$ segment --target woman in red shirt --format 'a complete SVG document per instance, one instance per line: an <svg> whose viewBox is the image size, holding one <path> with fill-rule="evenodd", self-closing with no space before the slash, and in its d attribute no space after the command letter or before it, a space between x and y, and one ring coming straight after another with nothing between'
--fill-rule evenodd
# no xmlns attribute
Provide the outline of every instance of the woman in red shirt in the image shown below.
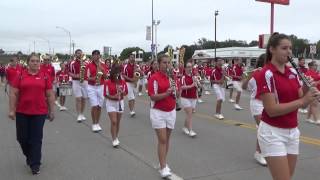
<svg viewBox="0 0 320 180"><path fill-rule="evenodd" d="M61 62L60 64L61 70L56 73L56 80L58 88L57 89L57 96L59 96L60 106L60 111L64 111L68 109L64 106L65 104L65 98L67 98L63 95L60 95L60 91L59 87L63 84L70 84L69 81L69 75L67 71L66 72L66 67L64 66L66 66L64 62ZM71 85L70 86L71 88Z"/></svg>
<svg viewBox="0 0 320 180"><path fill-rule="evenodd" d="M148 81L148 93L150 97L151 101L150 116L151 123L156 132L158 140L158 154L160 165L160 174L163 178L171 176L170 169L166 163L166 159L168 152L169 148L169 144L171 132L174 127L176 119L176 102L173 89L170 85L171 85L170 80L167 74L167 70L169 66L169 56L165 55L160 55L158 58L159 67L159 71L153 74ZM177 89L174 91L177 92Z"/></svg>
<svg viewBox="0 0 320 180"><path fill-rule="evenodd" d="M299 139L300 133L298 127L297 114L297 110L302 107L305 107L319 97L319 93L315 88L311 88L308 92L307 88L302 88L296 71L286 65L288 62L288 57L292 55L292 44L288 35L275 33L270 38L267 46L266 59L267 63L260 73L257 84L257 96L261 98L264 108L258 130L258 140L261 150L262 155L266 158L268 166L274 180L290 180L292 177L296 166L297 156L299 153ZM303 93L303 89L305 90L306 94Z"/></svg>
<svg viewBox="0 0 320 180"><path fill-rule="evenodd" d="M185 134L191 136L189 137L193 137L197 135L196 134L192 129L192 112L194 108L195 110L197 99L197 82L194 81L194 77L192 73L192 62L191 64L190 62L186 64L185 73L182 77L181 80L181 90L182 88L181 96L180 101L181 99L181 104L184 109L186 116L184 127L182 129Z"/></svg>
<svg viewBox="0 0 320 180"><path fill-rule="evenodd" d="M106 99L106 109L108 113L111 123L111 128L112 144L115 148L119 146L120 144L118 137L120 124L121 116L124 110L124 102L123 98L127 95L128 91L128 89L125 81L121 79L121 68L118 64L114 64L111 69L110 73L110 77L109 80L105 81L104 86L104 95Z"/></svg>
<svg viewBox="0 0 320 180"><path fill-rule="evenodd" d="M41 162L41 153L43 133L43 128L46 117L48 117L51 122L54 118L54 94L52 90L52 84L50 78L44 72L40 72L40 58L36 55L31 55L27 60L28 68L26 71L22 71L15 79L12 83L12 86L10 92L10 109L9 116L12 120L16 119L16 125L17 139L22 149L23 153L26 157L26 163L30 167L33 174L39 174Z"/></svg>

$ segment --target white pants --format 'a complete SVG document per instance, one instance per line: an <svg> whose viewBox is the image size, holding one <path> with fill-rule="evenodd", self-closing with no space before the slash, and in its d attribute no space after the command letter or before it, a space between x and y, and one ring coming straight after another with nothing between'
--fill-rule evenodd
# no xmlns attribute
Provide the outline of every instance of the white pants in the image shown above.
<svg viewBox="0 0 320 180"><path fill-rule="evenodd" d="M147 82L145 77L143 76L140 80L139 78L138 85L142 85L142 86L146 84Z"/></svg>
<svg viewBox="0 0 320 180"><path fill-rule="evenodd" d="M233 81L233 85L234 89L236 89L237 92L242 92L242 86L241 88L242 84L241 81Z"/></svg>
<svg viewBox="0 0 320 180"><path fill-rule="evenodd" d="M160 129L165 128L174 129L176 118L176 111L175 109L169 112L162 111L157 109L151 108L150 111L150 118L152 126L152 128L156 129Z"/></svg>
<svg viewBox="0 0 320 180"><path fill-rule="evenodd" d="M295 155L299 154L299 142L300 132L298 128L285 129L281 128L274 127L262 121L261 121L259 125L257 137L258 137L258 141L261 149L261 152L264 157L281 156L286 156L287 154L291 154Z"/></svg>
<svg viewBox="0 0 320 180"><path fill-rule="evenodd" d="M253 99L251 97L250 102L250 108L252 116L261 115L263 110L263 104L261 100Z"/></svg>
<svg viewBox="0 0 320 180"><path fill-rule="evenodd" d="M181 97L180 100L181 104L183 108L193 108L193 110L196 106L197 99L194 99Z"/></svg>
<svg viewBox="0 0 320 180"><path fill-rule="evenodd" d="M224 89L221 85L215 84L213 84L213 88L216 95L217 100L220 100L225 101L225 87Z"/></svg>
<svg viewBox="0 0 320 180"><path fill-rule="evenodd" d="M88 96L87 89L88 83L89 82L85 81L82 83L81 83L77 80L73 80L72 83L73 93L76 98L80 97L87 98Z"/></svg>
<svg viewBox="0 0 320 180"><path fill-rule="evenodd" d="M134 100L135 98L136 88L134 84L135 83L127 82L126 82L128 89L128 95L127 96L128 100Z"/></svg>
<svg viewBox="0 0 320 180"><path fill-rule="evenodd" d="M119 101L112 100L108 99L106 99L106 109L108 113L110 112L114 112L123 113L124 109L124 100L122 100L120 101L121 111L119 105Z"/></svg>
<svg viewBox="0 0 320 180"><path fill-rule="evenodd" d="M103 85L96 86L88 85L87 88L89 100L91 107L95 106L99 106L102 107L103 105L104 100L103 91Z"/></svg>

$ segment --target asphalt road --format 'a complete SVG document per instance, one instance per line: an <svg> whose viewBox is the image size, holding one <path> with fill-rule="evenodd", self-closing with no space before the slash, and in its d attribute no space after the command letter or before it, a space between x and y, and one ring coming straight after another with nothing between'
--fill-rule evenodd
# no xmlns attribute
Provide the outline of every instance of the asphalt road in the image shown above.
<svg viewBox="0 0 320 180"><path fill-rule="evenodd" d="M121 143L120 149L114 149L111 144L111 140L109 131L110 123L106 116L106 112L104 109L101 121L103 132L92 134L89 107L85 114L88 120L83 123L77 123L74 108L74 97L67 97L67 103L68 111L64 112L56 111L56 119L52 122L46 122L44 131L43 152L43 163L40 176L32 176L28 168L25 164L25 160L16 140L15 133L15 123L7 118L8 106L8 99L4 92L4 88L0 86L0 110L1 114L0 129L0 180L114 180L155 180L160 179L158 172L155 168L158 164L156 150L156 140L154 131L149 120L149 98L145 95L137 98L136 111L137 115L133 118L129 118L127 105L121 123L119 139ZM184 122L184 111L178 112L175 131L173 131L170 150L168 158L168 163L175 175L172 179L199 180L267 180L271 179L268 169L257 164L253 158L255 150L256 132L254 122L249 112L249 95L245 92L240 103L245 109L241 111L234 110L232 104L227 102L223 104L224 121L217 120L213 117L215 106L215 95L204 95L205 103L198 105L194 115L193 128L198 134L196 138L190 138L183 134L181 129ZM299 115L301 119L300 123L301 137L300 153L294 180L312 180L319 179L320 151L320 126L313 125L303 121L303 115Z"/></svg>

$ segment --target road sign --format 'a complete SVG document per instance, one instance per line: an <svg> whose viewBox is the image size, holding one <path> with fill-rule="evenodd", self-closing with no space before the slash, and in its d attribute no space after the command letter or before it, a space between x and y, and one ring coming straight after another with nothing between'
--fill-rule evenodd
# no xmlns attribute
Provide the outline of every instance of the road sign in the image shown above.
<svg viewBox="0 0 320 180"><path fill-rule="evenodd" d="M310 54L316 54L317 50L317 49L316 45L310 45Z"/></svg>

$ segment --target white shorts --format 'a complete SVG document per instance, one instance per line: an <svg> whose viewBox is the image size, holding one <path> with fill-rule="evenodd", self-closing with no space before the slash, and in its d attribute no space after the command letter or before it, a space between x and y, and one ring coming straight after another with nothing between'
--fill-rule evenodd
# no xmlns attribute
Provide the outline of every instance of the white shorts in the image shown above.
<svg viewBox="0 0 320 180"><path fill-rule="evenodd" d="M181 97L180 100L181 104L183 108L193 108L193 110L196 106L197 99L196 101L196 99L186 98Z"/></svg>
<svg viewBox="0 0 320 180"><path fill-rule="evenodd" d="M99 106L102 107L103 105L104 100L103 91L103 85L95 86L89 85L88 84L87 89L89 100L91 107L95 106Z"/></svg>
<svg viewBox="0 0 320 180"><path fill-rule="evenodd" d="M217 84L213 84L213 88L216 95L217 100L220 100L225 101L225 90L222 86Z"/></svg>
<svg viewBox="0 0 320 180"><path fill-rule="evenodd" d="M261 121L259 125L257 137L258 137L258 141L261 149L261 152L264 157L281 156L285 156L288 154L298 155L299 153L299 142L300 132L298 128L285 129L281 128L274 127L262 121Z"/></svg>
<svg viewBox="0 0 320 180"><path fill-rule="evenodd" d="M141 78L143 79L139 79L138 84L139 85L145 85L147 82L145 77Z"/></svg>
<svg viewBox="0 0 320 180"><path fill-rule="evenodd" d="M263 104L261 100L254 99L250 99L250 109L252 116L261 115L263 110L264 109Z"/></svg>
<svg viewBox="0 0 320 180"><path fill-rule="evenodd" d="M76 98L81 97L86 98L88 97L87 88L88 83L89 82L85 81L82 83L81 83L77 80L73 80L72 83L73 94Z"/></svg>
<svg viewBox="0 0 320 180"><path fill-rule="evenodd" d="M122 100L120 101L121 109L121 111L119 105L119 101L112 100L108 99L106 99L106 110L109 114L109 112L114 112L123 113L124 109L124 100Z"/></svg>
<svg viewBox="0 0 320 180"><path fill-rule="evenodd" d="M233 81L233 88L236 89L237 92L242 92L242 88L241 85L242 87L242 82L240 81Z"/></svg>
<svg viewBox="0 0 320 180"><path fill-rule="evenodd" d="M135 98L136 91L136 87L135 87L134 83L126 82L128 89L128 95L127 96L128 100L134 100Z"/></svg>
<svg viewBox="0 0 320 180"><path fill-rule="evenodd" d="M169 112L162 111L157 109L151 108L150 111L150 118L152 126L152 128L156 129L160 129L165 128L174 129L176 118L176 111L175 109Z"/></svg>

